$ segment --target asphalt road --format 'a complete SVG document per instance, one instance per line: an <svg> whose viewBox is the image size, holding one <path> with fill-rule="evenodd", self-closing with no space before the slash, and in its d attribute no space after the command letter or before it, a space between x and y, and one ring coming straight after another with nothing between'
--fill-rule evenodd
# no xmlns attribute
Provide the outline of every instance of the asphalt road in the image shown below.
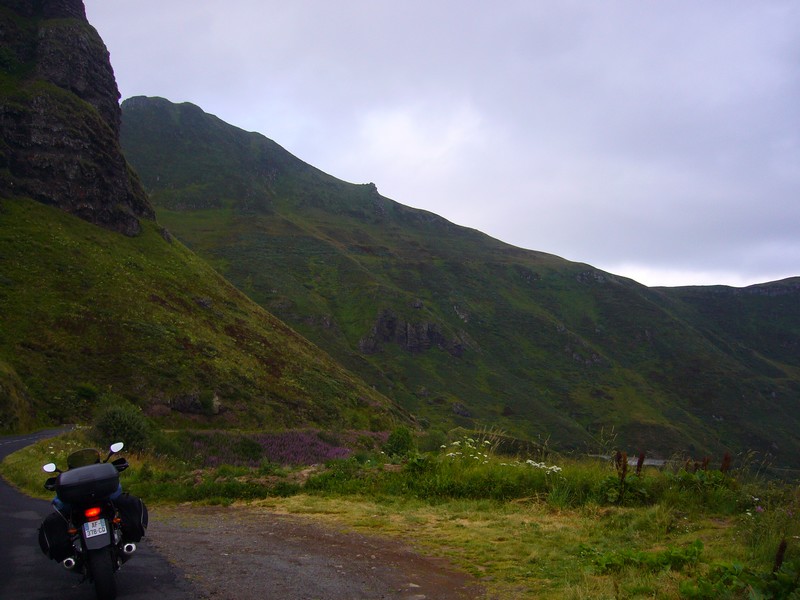
<svg viewBox="0 0 800 600"><path fill-rule="evenodd" d="M59 564L47 558L41 551L38 544L38 528L44 517L52 511L49 502L30 498L16 491L0 477L0 600L93 600L95 596L93 586L88 582L80 583L81 577L67 571ZM199 595L166 560L148 545L144 537L135 556L117 572L118 600L195 600ZM63 430L49 430L27 435L0 437L0 461L9 454L38 440L55 435ZM42 483L47 475L42 471Z"/></svg>

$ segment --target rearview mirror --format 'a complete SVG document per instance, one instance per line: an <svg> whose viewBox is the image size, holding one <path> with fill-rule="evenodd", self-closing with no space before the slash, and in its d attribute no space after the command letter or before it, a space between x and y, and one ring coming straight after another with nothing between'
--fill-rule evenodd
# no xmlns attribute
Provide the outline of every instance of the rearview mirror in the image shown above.
<svg viewBox="0 0 800 600"><path fill-rule="evenodd" d="M42 470L48 473L53 473L57 471L57 466L53 463L49 463L44 465L43 464Z"/></svg>
<svg viewBox="0 0 800 600"><path fill-rule="evenodd" d="M112 453L116 453L121 451L124 447L124 443L122 442L119 442L115 443L110 446L110 450Z"/></svg>

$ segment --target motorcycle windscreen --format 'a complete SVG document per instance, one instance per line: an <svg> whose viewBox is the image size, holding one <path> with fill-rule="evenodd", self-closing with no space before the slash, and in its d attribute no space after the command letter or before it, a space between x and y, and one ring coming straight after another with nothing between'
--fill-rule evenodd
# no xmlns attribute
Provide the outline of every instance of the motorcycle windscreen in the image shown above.
<svg viewBox="0 0 800 600"><path fill-rule="evenodd" d="M71 469L98 463L100 462L100 457L99 452L95 449L83 449L70 454L67 459L68 468Z"/></svg>

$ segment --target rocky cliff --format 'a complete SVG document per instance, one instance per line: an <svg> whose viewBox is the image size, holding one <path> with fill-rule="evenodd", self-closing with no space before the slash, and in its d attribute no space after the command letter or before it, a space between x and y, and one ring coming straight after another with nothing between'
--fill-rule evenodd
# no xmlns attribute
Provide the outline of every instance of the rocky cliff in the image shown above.
<svg viewBox="0 0 800 600"><path fill-rule="evenodd" d="M82 0L0 0L0 124L3 134L0 144L0 197L27 196L43 203L56 206L88 221L128 235L140 233L140 218L153 219L154 212L136 176L128 166L119 148L120 111L118 90L106 47L97 32L87 21Z"/></svg>
<svg viewBox="0 0 800 600"><path fill-rule="evenodd" d="M414 322L401 319L392 309L384 309L379 315L370 332L359 341L359 350L365 354L374 354L380 351L382 344L389 343L395 343L408 352L415 353L423 352L435 348L445 351L456 358L464 354L465 346L464 342L456 337L449 339L444 335L440 324L434 322L418 321Z"/></svg>

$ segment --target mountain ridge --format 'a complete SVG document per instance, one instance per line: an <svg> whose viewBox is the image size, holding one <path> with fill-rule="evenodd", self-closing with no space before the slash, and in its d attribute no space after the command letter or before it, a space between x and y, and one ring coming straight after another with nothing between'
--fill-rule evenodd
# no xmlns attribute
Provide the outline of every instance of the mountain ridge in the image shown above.
<svg viewBox="0 0 800 600"><path fill-rule="evenodd" d="M798 376L790 345L798 340L800 316L790 310L783 322L788 347L775 349L761 336L761 348L743 352L720 325L703 319L706 291L645 287L631 280L546 253L521 249L381 196L374 184L347 184L310 166L262 135L231 126L193 106L140 98L123 102L122 146L138 171L160 218L185 242L258 303L272 311L414 414L428 427L498 427L516 435L557 441L568 448L591 444L601 431L615 426L622 442L653 452L717 452L748 447L789 457L799 443L786 424L794 422ZM747 297L767 299L775 284L765 284ZM799 295L792 285L780 284L788 299ZM736 308L717 302L723 312Z"/></svg>

